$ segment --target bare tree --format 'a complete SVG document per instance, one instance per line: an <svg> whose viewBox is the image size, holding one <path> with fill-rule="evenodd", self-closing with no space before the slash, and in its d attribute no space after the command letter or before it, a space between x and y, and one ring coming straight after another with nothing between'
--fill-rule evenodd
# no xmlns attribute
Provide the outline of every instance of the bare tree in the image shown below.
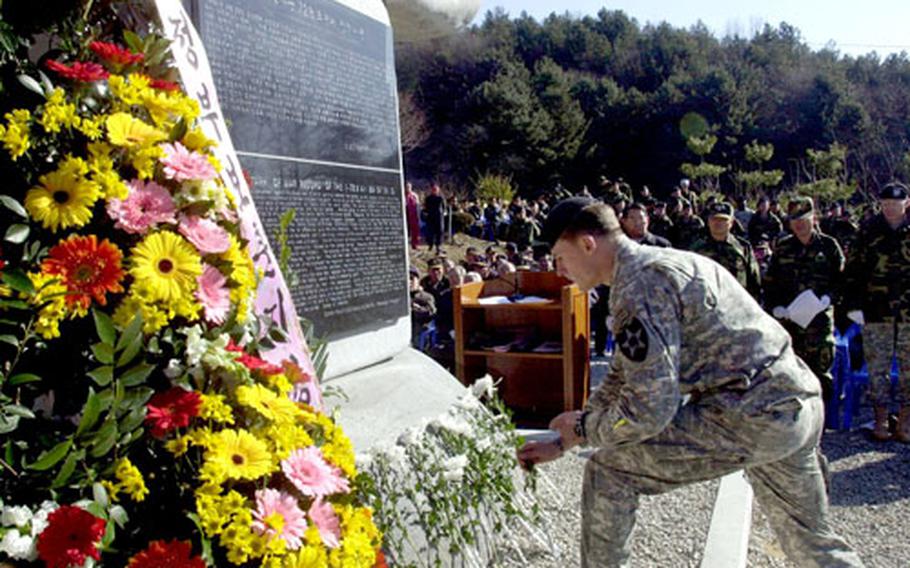
<svg viewBox="0 0 910 568"><path fill-rule="evenodd" d="M407 154L425 143L429 137L431 132L426 120L423 110L419 107L411 93L407 92L399 92L400 137L402 152Z"/></svg>

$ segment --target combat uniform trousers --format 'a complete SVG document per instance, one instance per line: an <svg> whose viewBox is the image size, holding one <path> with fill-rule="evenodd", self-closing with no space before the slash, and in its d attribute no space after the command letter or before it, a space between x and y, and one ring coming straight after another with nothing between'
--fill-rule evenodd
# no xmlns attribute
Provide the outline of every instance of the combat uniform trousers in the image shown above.
<svg viewBox="0 0 910 568"><path fill-rule="evenodd" d="M823 424L823 406L818 396L801 400L791 399L774 406L757 416L748 416L712 405L708 399L682 406L672 422L658 435L639 443L597 450L586 465L582 499L582 567L628 567L630 543L640 495L663 493L691 483L712 479L744 468L761 508L768 517L784 550L794 564L801 567L854 567L863 565L856 553L833 531L828 522L825 463L818 446Z"/></svg>
<svg viewBox="0 0 910 568"><path fill-rule="evenodd" d="M826 405L830 403L834 388L832 370L835 352L833 313L833 309L829 307L829 317L819 316L805 329L789 321L784 322L784 326L790 334L794 351L809 367L820 381L823 399Z"/></svg>
<svg viewBox="0 0 910 568"><path fill-rule="evenodd" d="M907 376L910 372L910 323L897 323L897 337L895 342L895 323L891 322L883 323L866 323L862 330L864 352L869 374L869 400L876 406L887 406L892 402L901 405L910 405L910 380ZM896 353L899 371L898 384L892 396L891 370L892 358Z"/></svg>

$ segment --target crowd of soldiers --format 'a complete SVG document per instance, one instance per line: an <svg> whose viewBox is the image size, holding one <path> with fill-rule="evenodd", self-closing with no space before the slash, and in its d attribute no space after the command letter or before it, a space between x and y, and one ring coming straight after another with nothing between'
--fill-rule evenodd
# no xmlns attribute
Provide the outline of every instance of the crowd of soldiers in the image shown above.
<svg viewBox="0 0 910 568"><path fill-rule="evenodd" d="M834 360L835 328L845 329L853 323L862 324L866 359L870 375L869 395L875 410L874 439L910 442L910 381L903 377L893 384L890 376L894 356L905 375L910 368L910 288L903 283L910 282L910 224L907 219L908 189L898 182L885 187L861 218L853 218L842 202L816 204L810 197L790 197L784 211L778 201L766 196L759 197L753 211L742 198L733 203L711 195L703 200L686 179L681 181L664 200L656 199L646 186L634 191L627 183L603 180L597 196L616 210L626 235L642 244L689 250L709 257L725 267L791 334L795 350L820 378L826 402L833 396L832 364ZM508 241L511 264L547 269L547 252L533 246L550 206L570 193L559 187L530 201L517 196L510 204L469 202L455 205L453 216L464 214L462 229L490 239ZM608 290L599 286L592 295L592 326L596 355L602 355L606 345ZM805 326L788 318L788 304L808 289L826 306ZM893 435L888 421L892 403L898 411ZM579 194L592 196L585 187Z"/></svg>

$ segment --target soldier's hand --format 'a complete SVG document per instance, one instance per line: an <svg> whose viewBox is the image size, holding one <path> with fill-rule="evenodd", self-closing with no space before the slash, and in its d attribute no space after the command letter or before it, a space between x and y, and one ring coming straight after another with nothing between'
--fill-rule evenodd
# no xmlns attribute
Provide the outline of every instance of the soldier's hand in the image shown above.
<svg viewBox="0 0 910 568"><path fill-rule="evenodd" d="M563 450L562 445L558 439L554 441L528 441L518 450L517 457L520 464L524 469L530 469L534 464L543 463L555 460L563 455Z"/></svg>
<svg viewBox="0 0 910 568"><path fill-rule="evenodd" d="M584 440L577 435L575 431L575 427L581 414L581 411L568 411L560 414L553 419L549 425L549 429L553 430L559 433L565 449L571 448L584 442Z"/></svg>

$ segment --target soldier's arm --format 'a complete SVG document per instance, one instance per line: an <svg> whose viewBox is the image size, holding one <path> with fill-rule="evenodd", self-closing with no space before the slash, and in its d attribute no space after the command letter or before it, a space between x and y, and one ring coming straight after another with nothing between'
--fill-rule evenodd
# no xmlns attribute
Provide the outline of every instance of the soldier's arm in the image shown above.
<svg viewBox="0 0 910 568"><path fill-rule="evenodd" d="M761 300L762 289L760 271L757 261L752 251L751 245L747 245L745 249L746 259L747 281L747 288L750 293L757 301Z"/></svg>
<svg viewBox="0 0 910 568"><path fill-rule="evenodd" d="M673 418L680 405L679 374L680 322L682 307L679 297L665 280L662 285L656 278L651 278L641 284L650 291L646 299L634 298L623 307L626 314L618 318L614 331L618 342L608 381L591 396L580 426L587 444L604 448L634 443L652 437L662 431Z"/></svg>
<svg viewBox="0 0 910 568"><path fill-rule="evenodd" d="M830 286L831 303L836 305L842 303L844 282L843 275L845 267L845 256L840 245L834 237L831 240L830 270L828 282Z"/></svg>

